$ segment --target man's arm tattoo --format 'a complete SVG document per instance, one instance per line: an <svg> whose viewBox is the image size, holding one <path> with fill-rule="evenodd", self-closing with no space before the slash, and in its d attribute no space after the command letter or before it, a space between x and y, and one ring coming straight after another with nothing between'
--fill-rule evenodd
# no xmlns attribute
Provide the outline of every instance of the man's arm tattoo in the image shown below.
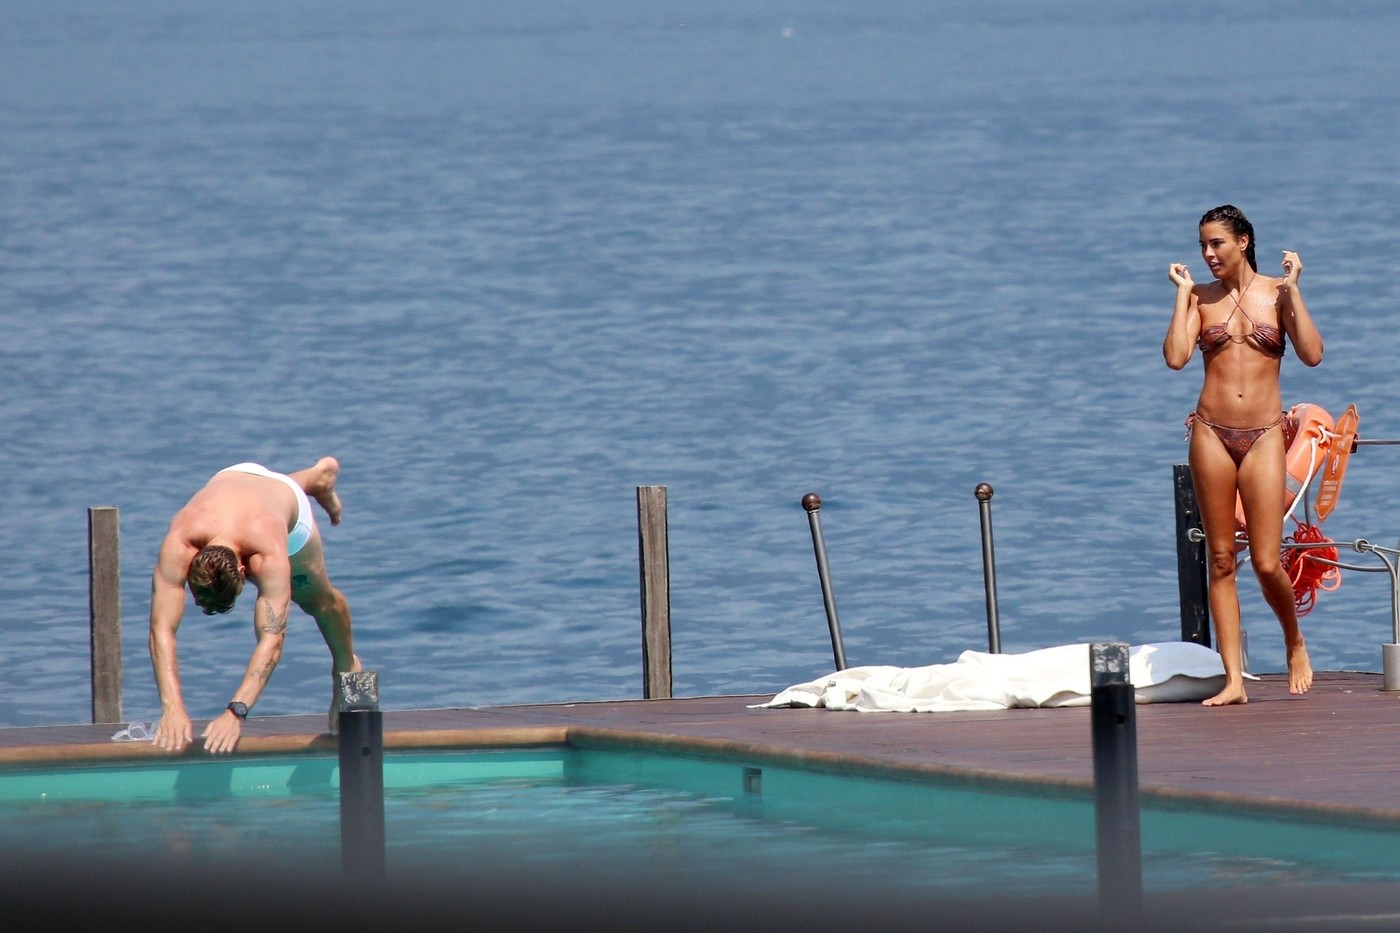
<svg viewBox="0 0 1400 933"><path fill-rule="evenodd" d="M289 609L279 616L269 602L268 607L267 620L259 627L262 633L270 635L280 635L286 632Z"/></svg>
<svg viewBox="0 0 1400 933"><path fill-rule="evenodd" d="M281 637L287 628L290 607L279 616L269 601L267 605L267 616L265 621L258 627L262 635ZM280 642L273 642L272 647L272 654L261 668L252 671L253 675L266 684L280 659L281 647Z"/></svg>

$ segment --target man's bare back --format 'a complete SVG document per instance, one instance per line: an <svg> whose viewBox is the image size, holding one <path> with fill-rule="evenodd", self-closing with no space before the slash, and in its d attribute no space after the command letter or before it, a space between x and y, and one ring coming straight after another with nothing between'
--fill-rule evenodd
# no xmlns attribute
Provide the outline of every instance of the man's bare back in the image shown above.
<svg viewBox="0 0 1400 933"><path fill-rule="evenodd" d="M287 534L295 519L297 504L293 493L282 484L268 482L266 478L239 472L222 472L214 476L175 516L169 532L196 550L213 540L222 539L238 545L238 551L245 560L255 554L287 552Z"/></svg>

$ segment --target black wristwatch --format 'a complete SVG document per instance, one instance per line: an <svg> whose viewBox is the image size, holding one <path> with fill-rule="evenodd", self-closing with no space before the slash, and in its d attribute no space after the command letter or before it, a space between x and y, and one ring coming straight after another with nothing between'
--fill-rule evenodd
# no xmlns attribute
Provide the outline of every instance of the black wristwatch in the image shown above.
<svg viewBox="0 0 1400 933"><path fill-rule="evenodd" d="M249 710L247 705L238 701L233 701L226 707L240 720L246 720Z"/></svg>

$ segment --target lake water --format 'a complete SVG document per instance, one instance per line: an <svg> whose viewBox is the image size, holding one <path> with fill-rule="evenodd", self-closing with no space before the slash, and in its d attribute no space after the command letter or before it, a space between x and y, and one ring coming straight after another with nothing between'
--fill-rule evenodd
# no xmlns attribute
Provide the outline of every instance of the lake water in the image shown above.
<svg viewBox="0 0 1400 933"><path fill-rule="evenodd" d="M481 4L10 1L0 6L0 667L0 727L88 719L86 509L121 507L126 714L149 719L158 707L144 644L150 567L169 516L217 469L250 458L290 471L328 453L341 458L345 523L325 530L331 574L352 601L358 649L392 709L641 696L635 487L668 486L676 694L771 693L833 666L801 495L818 491L850 663L935 664L986 643L975 484L992 483L1004 650L1092 640L1159 641L1179 635L1170 467L1186 457L1180 426L1200 387L1199 363L1174 374L1159 355L1172 297L1166 265L1186 260L1203 280L1194 224L1206 208L1233 201L1255 221L1264 272L1286 247L1303 255L1305 294L1328 344L1320 368L1285 361L1285 401L1360 408L1362 437L1400 437L1400 416L1391 411L1400 216L1400 9L1331 2L900 3L863 0ZM1391 627L1386 576L1353 574L1304 621L1318 667L1376 669ZM226 618L187 614L180 644L186 698L196 719L222 709L253 647L247 605ZM1329 534L1390 544L1400 536L1399 452L1382 446L1357 453ZM295 614L286 654L257 711L269 715L324 708L328 656L311 620ZM1284 667L1272 616L1246 581L1245 622L1256 672Z"/></svg>

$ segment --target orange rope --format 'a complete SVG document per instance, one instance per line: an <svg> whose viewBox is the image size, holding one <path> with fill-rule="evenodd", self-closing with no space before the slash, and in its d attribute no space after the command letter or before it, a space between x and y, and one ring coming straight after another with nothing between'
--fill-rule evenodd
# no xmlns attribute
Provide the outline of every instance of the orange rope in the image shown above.
<svg viewBox="0 0 1400 933"><path fill-rule="evenodd" d="M1331 592L1341 585L1340 568L1321 563L1317 558L1334 561L1338 560L1339 554L1332 541L1324 536L1318 526L1305 524L1300 522L1294 534L1286 538L1286 542L1317 545L1309 548L1291 548L1284 551L1283 564L1292 582L1296 607L1300 616L1306 615L1315 607L1318 590Z"/></svg>

